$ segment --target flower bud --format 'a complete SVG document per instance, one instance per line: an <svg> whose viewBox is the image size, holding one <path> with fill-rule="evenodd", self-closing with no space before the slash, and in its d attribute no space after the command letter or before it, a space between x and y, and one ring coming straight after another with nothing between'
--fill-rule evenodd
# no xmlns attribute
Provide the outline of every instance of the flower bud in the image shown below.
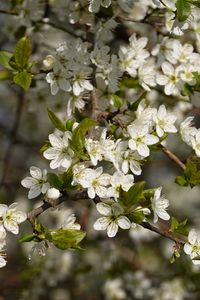
<svg viewBox="0 0 200 300"><path fill-rule="evenodd" d="M52 69L54 62L54 57L51 55L47 55L45 59L43 61L43 66L45 70L49 70Z"/></svg>
<svg viewBox="0 0 200 300"><path fill-rule="evenodd" d="M46 197L47 195L47 198L56 200L57 199L61 196L59 195L61 195L59 190L55 188L50 188L47 192Z"/></svg>

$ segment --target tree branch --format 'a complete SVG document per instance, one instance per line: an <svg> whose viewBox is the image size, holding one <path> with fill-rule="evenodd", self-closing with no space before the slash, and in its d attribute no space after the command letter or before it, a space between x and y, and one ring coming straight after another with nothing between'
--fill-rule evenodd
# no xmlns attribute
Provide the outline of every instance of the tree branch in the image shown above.
<svg viewBox="0 0 200 300"><path fill-rule="evenodd" d="M186 167L184 163L173 153L168 149L163 146L161 147L163 148L161 148L164 154L170 158L170 160L171 160L177 164L178 166L184 170L185 170Z"/></svg>
<svg viewBox="0 0 200 300"><path fill-rule="evenodd" d="M154 226L147 222L142 222L140 225L144 228L154 232L162 236L175 242L179 249L181 247L186 243L182 240L177 238L178 237L173 236L173 234L168 231L165 231L161 229Z"/></svg>

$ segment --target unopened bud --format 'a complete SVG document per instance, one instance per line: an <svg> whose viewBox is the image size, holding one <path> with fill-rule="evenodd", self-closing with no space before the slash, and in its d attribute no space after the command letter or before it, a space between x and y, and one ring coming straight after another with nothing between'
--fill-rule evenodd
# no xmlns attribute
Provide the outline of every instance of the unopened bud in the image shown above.
<svg viewBox="0 0 200 300"><path fill-rule="evenodd" d="M47 198L55 200L59 198L60 196L61 195L59 190L55 188L50 188L47 192L46 197L47 195Z"/></svg>

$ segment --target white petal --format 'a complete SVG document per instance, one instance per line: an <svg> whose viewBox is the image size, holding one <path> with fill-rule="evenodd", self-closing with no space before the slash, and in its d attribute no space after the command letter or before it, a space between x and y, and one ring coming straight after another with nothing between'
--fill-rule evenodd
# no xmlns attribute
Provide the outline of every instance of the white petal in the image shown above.
<svg viewBox="0 0 200 300"><path fill-rule="evenodd" d="M162 219L165 220L169 220L170 219L170 215L165 211L164 210L162 211L157 211L157 215Z"/></svg>
<svg viewBox="0 0 200 300"><path fill-rule="evenodd" d="M8 206L4 204L0 204L0 216L1 218L4 214L5 216L6 211L8 210Z"/></svg>
<svg viewBox="0 0 200 300"><path fill-rule="evenodd" d="M106 217L102 217L98 219L97 220L94 224L93 226L95 230L104 230L108 227L109 221L110 220Z"/></svg>
<svg viewBox="0 0 200 300"><path fill-rule="evenodd" d="M187 244L184 244L184 252L189 255L190 255L192 251L192 247L189 243L185 243Z"/></svg>
<svg viewBox="0 0 200 300"><path fill-rule="evenodd" d="M59 156L61 151L59 149L53 148L52 147L48 149L43 153L43 155L46 159L51 160L55 159Z"/></svg>
<svg viewBox="0 0 200 300"><path fill-rule="evenodd" d="M193 229L189 232L188 239L189 243L193 245L196 243L197 238L197 234L195 229Z"/></svg>
<svg viewBox="0 0 200 300"><path fill-rule="evenodd" d="M118 218L117 221L118 224L120 228L125 229L129 229L131 227L131 223L129 219L127 217L123 216L122 216Z"/></svg>
<svg viewBox="0 0 200 300"><path fill-rule="evenodd" d="M4 267L5 265L6 267L6 263L7 263L5 259L0 255L0 268Z"/></svg>
<svg viewBox="0 0 200 300"><path fill-rule="evenodd" d="M62 148L63 146L63 142L61 137L56 135L57 134L50 134L49 136L49 140L52 146L56 148Z"/></svg>
<svg viewBox="0 0 200 300"><path fill-rule="evenodd" d="M118 230L118 226L116 222L112 222L108 225L107 229L107 233L108 237L112 238L113 237L117 234Z"/></svg>
<svg viewBox="0 0 200 300"><path fill-rule="evenodd" d="M32 199L40 195L41 191L41 189L39 185L35 185L34 187L29 190L28 195L28 199Z"/></svg>
<svg viewBox="0 0 200 300"><path fill-rule="evenodd" d="M150 152L150 151L146 144L142 143L144 144L139 144L137 148L138 153L142 156L145 157L149 156Z"/></svg>
<svg viewBox="0 0 200 300"><path fill-rule="evenodd" d="M17 222L10 220L5 220L4 223L4 225L6 229L14 234L18 234L19 230L19 228Z"/></svg>
<svg viewBox="0 0 200 300"><path fill-rule="evenodd" d="M27 217L26 213L25 213L21 211L14 211L12 215L13 215L16 220L18 224L24 222L27 218Z"/></svg>
<svg viewBox="0 0 200 300"><path fill-rule="evenodd" d="M30 169L30 173L33 178L37 179L41 179L42 175L42 171L38 168L34 166L31 166Z"/></svg>
<svg viewBox="0 0 200 300"><path fill-rule="evenodd" d="M99 203L97 203L96 208L100 214L104 215L105 216L109 216L111 213L111 208L108 204L101 202Z"/></svg>
<svg viewBox="0 0 200 300"><path fill-rule="evenodd" d="M26 188L30 188L35 185L36 185L38 181L34 178L30 177L28 177L24 178L21 182L22 186Z"/></svg>

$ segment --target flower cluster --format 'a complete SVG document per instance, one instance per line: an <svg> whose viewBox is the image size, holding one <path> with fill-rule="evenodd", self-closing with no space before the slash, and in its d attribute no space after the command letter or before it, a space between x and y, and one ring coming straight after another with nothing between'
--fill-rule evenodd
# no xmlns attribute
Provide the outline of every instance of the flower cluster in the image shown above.
<svg viewBox="0 0 200 300"><path fill-rule="evenodd" d="M4 248L6 245L6 231L8 231L14 234L18 234L19 230L19 224L25 221L27 217L26 213L25 213L21 211L17 210L18 203L13 203L9 206L8 206L4 204L0 204L0 268L5 266L6 264L5 253Z"/></svg>

